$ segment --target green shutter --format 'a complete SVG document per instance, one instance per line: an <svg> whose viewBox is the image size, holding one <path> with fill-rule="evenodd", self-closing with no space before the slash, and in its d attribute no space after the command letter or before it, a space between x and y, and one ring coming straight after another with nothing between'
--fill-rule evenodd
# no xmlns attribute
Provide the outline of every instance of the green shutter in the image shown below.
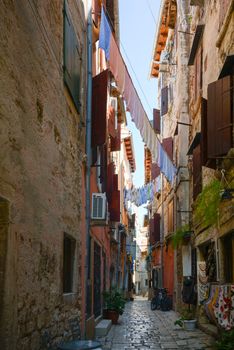
<svg viewBox="0 0 234 350"><path fill-rule="evenodd" d="M67 6L67 2L65 0L64 7L64 81L69 91L75 105L79 112L80 106L80 79L81 59L79 51L79 44L72 22L68 12Z"/></svg>

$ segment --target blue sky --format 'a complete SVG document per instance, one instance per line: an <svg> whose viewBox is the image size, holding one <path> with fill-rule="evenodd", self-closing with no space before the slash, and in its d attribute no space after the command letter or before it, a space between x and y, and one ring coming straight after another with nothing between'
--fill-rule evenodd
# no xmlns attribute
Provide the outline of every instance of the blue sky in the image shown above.
<svg viewBox="0 0 234 350"><path fill-rule="evenodd" d="M161 1L159 0L119 0L120 30L121 51L138 94L150 120L152 119L153 108L157 108L157 79L149 79L150 65L152 54L157 20ZM134 175L134 183L137 188L144 184L144 145L138 130L136 129L135 124L131 122L129 115L128 116L128 128L132 131L134 143L136 162L136 172ZM137 81L138 80L140 82L141 90ZM147 102L144 96L146 94ZM142 93L141 88L144 92L144 94ZM136 75L135 78L134 71Z"/></svg>

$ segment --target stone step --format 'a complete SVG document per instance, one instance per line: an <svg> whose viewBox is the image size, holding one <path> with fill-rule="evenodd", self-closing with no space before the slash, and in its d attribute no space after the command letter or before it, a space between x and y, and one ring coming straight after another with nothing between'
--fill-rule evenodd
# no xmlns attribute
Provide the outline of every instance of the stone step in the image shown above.
<svg viewBox="0 0 234 350"><path fill-rule="evenodd" d="M112 324L112 321L107 319L104 319L102 320L96 325L95 330L95 336L98 337L106 336L110 329Z"/></svg>

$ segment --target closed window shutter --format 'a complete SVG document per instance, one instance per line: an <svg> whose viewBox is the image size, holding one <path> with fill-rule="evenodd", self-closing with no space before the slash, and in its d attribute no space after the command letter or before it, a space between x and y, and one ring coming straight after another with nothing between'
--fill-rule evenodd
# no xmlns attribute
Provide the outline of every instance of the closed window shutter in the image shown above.
<svg viewBox="0 0 234 350"><path fill-rule="evenodd" d="M160 214L156 213L154 215L154 219L155 235L155 243L160 242Z"/></svg>
<svg viewBox="0 0 234 350"><path fill-rule="evenodd" d="M108 71L106 70L101 73L93 78L92 87L92 147L101 146L106 142L107 118L106 119L107 113L107 91Z"/></svg>
<svg viewBox="0 0 234 350"><path fill-rule="evenodd" d="M100 179L102 186L102 192L106 192L107 186L107 146L105 145L104 144L101 148L101 164Z"/></svg>
<svg viewBox="0 0 234 350"><path fill-rule="evenodd" d="M109 180L111 183L110 191L108 187L109 193L107 192L109 206L110 220L112 221L116 221L116 222L120 221L120 192L118 189L118 174L114 174L114 167L115 166L113 166L111 172L113 174L110 174L112 178L113 179Z"/></svg>
<svg viewBox="0 0 234 350"><path fill-rule="evenodd" d="M163 88L162 87L161 94L161 114L162 116L166 114L168 111L168 88L167 86Z"/></svg>
<svg viewBox="0 0 234 350"><path fill-rule="evenodd" d="M208 85L208 97L207 130L207 142L208 140L207 150L208 158L213 158L221 156L226 155L233 146L233 139L232 135L233 125L233 114L232 109L233 97L232 84L233 77L229 76L219 80Z"/></svg>
<svg viewBox="0 0 234 350"><path fill-rule="evenodd" d="M157 109L153 109L153 124L154 130L156 134L160 134L160 110Z"/></svg>
<svg viewBox="0 0 234 350"><path fill-rule="evenodd" d="M154 243L154 219L152 219L154 218L150 219L149 225L150 233L150 244L153 245Z"/></svg>
<svg viewBox="0 0 234 350"><path fill-rule="evenodd" d="M201 157L202 165L205 166L206 166L207 162L207 100L203 98L202 97L201 104Z"/></svg>
<svg viewBox="0 0 234 350"><path fill-rule="evenodd" d="M98 26L99 20L101 13L101 9L100 2L95 0L93 0L92 3L93 13L94 11L93 15L93 19L96 26L97 28Z"/></svg>
<svg viewBox="0 0 234 350"><path fill-rule="evenodd" d="M118 174L114 174L113 177L113 189L114 191L118 191Z"/></svg>
<svg viewBox="0 0 234 350"><path fill-rule="evenodd" d="M114 138L116 137L115 120L115 111L113 107L111 106L109 106L108 109L108 131L109 135L113 137Z"/></svg>
<svg viewBox="0 0 234 350"><path fill-rule="evenodd" d="M201 148L200 143L198 146L193 149L193 199L195 200L202 189L202 173L201 154Z"/></svg>
<svg viewBox="0 0 234 350"><path fill-rule="evenodd" d="M107 195L108 203L110 203L111 199L111 195L113 188L113 178L114 174L115 166L113 162L112 162L108 164L107 171Z"/></svg>
<svg viewBox="0 0 234 350"><path fill-rule="evenodd" d="M65 0L64 13L64 63L63 67L64 71L64 81L68 89L74 103L78 111L80 110L80 83L81 63L81 59L79 43L70 17L68 12L67 3Z"/></svg>
<svg viewBox="0 0 234 350"><path fill-rule="evenodd" d="M150 244L153 245L159 242L160 242L160 214L156 213L155 213L153 218L151 219L150 220Z"/></svg>
<svg viewBox="0 0 234 350"><path fill-rule="evenodd" d="M116 151L120 151L121 149L121 125L122 124L118 123L117 131L116 133L116 137L112 138L114 137L110 136L110 144L111 152Z"/></svg>
<svg viewBox="0 0 234 350"><path fill-rule="evenodd" d="M118 190L114 190L112 193L111 198L111 202L109 207L110 219L112 221L119 222L120 220L120 191Z"/></svg>
<svg viewBox="0 0 234 350"><path fill-rule="evenodd" d="M173 160L173 141L172 137L167 138L163 139L162 144L163 147L166 152L171 160L172 162Z"/></svg>
<svg viewBox="0 0 234 350"><path fill-rule="evenodd" d="M160 174L160 170L159 166L155 163L152 163L151 168L151 180L153 180L159 176Z"/></svg>

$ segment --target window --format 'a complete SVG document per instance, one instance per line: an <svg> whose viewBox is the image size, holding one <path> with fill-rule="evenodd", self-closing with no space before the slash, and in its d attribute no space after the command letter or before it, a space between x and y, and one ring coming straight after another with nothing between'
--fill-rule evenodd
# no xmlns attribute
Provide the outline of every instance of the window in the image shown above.
<svg viewBox="0 0 234 350"><path fill-rule="evenodd" d="M81 47L74 29L68 10L67 2L65 0L64 9L64 63L63 67L64 75L64 81L68 89L74 103L78 111L80 110L80 89L81 67L82 58L81 55Z"/></svg>
<svg viewBox="0 0 234 350"><path fill-rule="evenodd" d="M64 236L63 247L63 292L66 293L71 293L73 290L73 279L74 269L75 249L75 240L69 236L65 234Z"/></svg>
<svg viewBox="0 0 234 350"><path fill-rule="evenodd" d="M216 81L208 85L207 117L207 157L212 159L213 158L217 158L221 156L225 156L233 146L233 77L234 76L230 75Z"/></svg>
<svg viewBox="0 0 234 350"><path fill-rule="evenodd" d="M145 286L148 286L148 279L145 279Z"/></svg>
<svg viewBox="0 0 234 350"><path fill-rule="evenodd" d="M224 275L223 275L225 283L226 282L233 283L234 281L234 232L232 232L224 237L221 241L222 241L223 261L223 271Z"/></svg>
<svg viewBox="0 0 234 350"><path fill-rule="evenodd" d="M162 87L161 94L161 116L165 115L166 113L167 115L168 109L168 86L167 86L163 88Z"/></svg>

